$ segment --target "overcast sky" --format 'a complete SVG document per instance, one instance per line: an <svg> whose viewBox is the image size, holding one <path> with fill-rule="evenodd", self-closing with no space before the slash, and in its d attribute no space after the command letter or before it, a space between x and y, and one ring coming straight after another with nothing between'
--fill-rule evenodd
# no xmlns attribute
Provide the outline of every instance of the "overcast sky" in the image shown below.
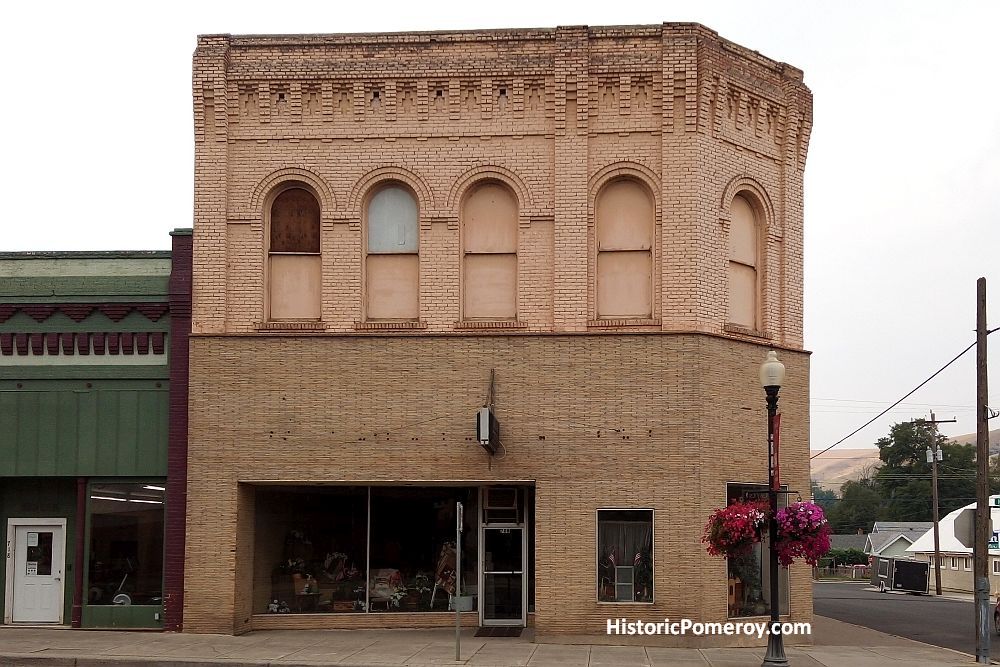
<svg viewBox="0 0 1000 667"><path fill-rule="evenodd" d="M1 163L4 206L0 250L59 249L152 249L168 247L168 230L192 225L193 136L190 82L191 57L198 33L354 32L648 23L696 21L741 44L802 69L814 96L814 126L806 171L806 347L812 351L812 448L819 449L838 440L917 385L975 339L975 279L986 276L991 293L990 327L1000 326L1000 96L996 42L1000 2L694 2L436 2L203 2L160 3L26 2L7 5L1 50L5 96L0 105L5 137ZM839 447L869 447L892 423L929 414L960 420L941 429L948 435L974 432L974 355L972 351L898 409ZM1000 396L1000 334L993 336L992 397Z"/></svg>

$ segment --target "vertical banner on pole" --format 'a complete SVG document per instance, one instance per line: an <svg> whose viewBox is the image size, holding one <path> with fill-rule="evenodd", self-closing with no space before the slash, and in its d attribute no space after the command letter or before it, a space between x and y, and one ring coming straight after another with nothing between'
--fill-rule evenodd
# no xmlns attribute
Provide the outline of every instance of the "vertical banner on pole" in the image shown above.
<svg viewBox="0 0 1000 667"><path fill-rule="evenodd" d="M781 486L780 477L780 430L781 414L779 413L773 417L773 464L774 468L773 483L773 490L780 490Z"/></svg>

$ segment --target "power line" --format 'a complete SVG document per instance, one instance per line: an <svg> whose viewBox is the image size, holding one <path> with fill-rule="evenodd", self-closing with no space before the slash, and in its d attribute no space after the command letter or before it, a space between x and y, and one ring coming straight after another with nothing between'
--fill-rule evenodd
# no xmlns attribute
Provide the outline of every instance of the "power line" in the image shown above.
<svg viewBox="0 0 1000 667"><path fill-rule="evenodd" d="M975 341L967 347L938 370L894 403L874 417L853 431L836 442L810 457L811 460L835 447L862 430L880 418L928 383L971 349L977 345Z"/></svg>
<svg viewBox="0 0 1000 667"><path fill-rule="evenodd" d="M886 400L856 399L830 398L812 397L809 402L817 402L858 403L881 404L890 403ZM913 402L906 402L901 405L925 407L963 408L974 409L975 405L961 404L921 403ZM850 407L864 407L862 406L847 406Z"/></svg>

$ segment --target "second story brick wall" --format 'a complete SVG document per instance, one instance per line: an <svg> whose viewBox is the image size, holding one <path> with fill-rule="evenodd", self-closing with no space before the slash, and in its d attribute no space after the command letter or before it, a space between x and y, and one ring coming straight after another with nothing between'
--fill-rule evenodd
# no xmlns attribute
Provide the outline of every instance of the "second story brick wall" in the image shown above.
<svg viewBox="0 0 1000 667"><path fill-rule="evenodd" d="M595 330L693 331L729 335L795 348L802 347L802 179L811 123L811 97L799 70L733 44L698 24L399 34L201 37L193 60L196 166L193 330L197 335L281 330L383 334L393 331L474 334L479 331L569 332ZM271 317L284 261L270 246L271 207L277 194L290 187L305 190L318 202L319 250L288 273L297 298L316 299L317 317ZM369 203L385 187L399 187L413 198L417 209L413 259L376 258L370 236ZM489 257L471 257L468 201L481 183L499 184L517 203L513 247L495 238L484 246ZM638 185L644 196L621 191L626 207L651 211L651 232L620 233L616 209L598 230L602 194L621 180ZM471 280L503 317L468 317ZM372 317L367 303L385 293L401 314L415 307L416 317Z"/></svg>

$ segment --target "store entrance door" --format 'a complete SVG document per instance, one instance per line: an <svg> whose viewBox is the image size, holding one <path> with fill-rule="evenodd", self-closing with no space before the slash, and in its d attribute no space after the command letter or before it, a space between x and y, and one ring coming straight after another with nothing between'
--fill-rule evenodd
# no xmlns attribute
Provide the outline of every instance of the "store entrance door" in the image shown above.
<svg viewBox="0 0 1000 667"><path fill-rule="evenodd" d="M8 587L5 596L6 604L5 623L47 623L58 624L62 622L64 588L63 584L65 520L23 519L10 519L8 523L7 551L9 559L7 566Z"/></svg>
<svg viewBox="0 0 1000 667"><path fill-rule="evenodd" d="M482 533L483 546L482 553L483 585L481 599L481 624L485 626L524 626L526 619L527 596L526 567L526 544L523 526L484 526Z"/></svg>

